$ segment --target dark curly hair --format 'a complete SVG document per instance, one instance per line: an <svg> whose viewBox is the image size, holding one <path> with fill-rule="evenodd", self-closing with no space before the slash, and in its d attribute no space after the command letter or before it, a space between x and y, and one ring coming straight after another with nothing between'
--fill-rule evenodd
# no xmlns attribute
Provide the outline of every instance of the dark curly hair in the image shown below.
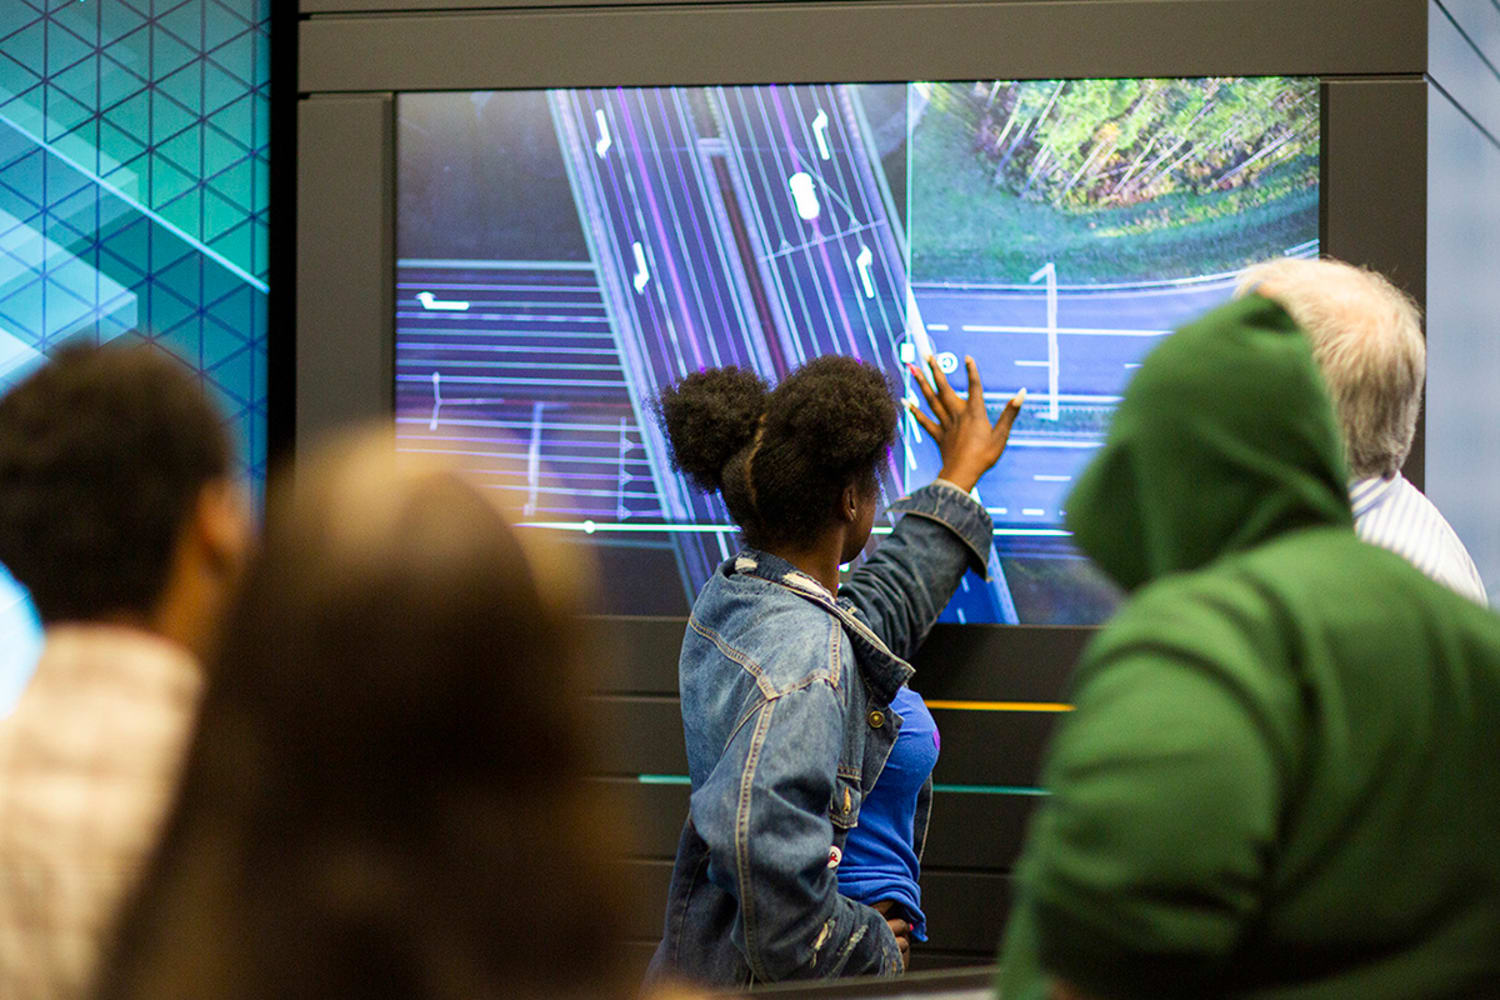
<svg viewBox="0 0 1500 1000"><path fill-rule="evenodd" d="M755 373L734 366L695 373L660 393L658 412L670 442L674 466L705 491L719 491L748 544L761 549L810 543L831 521L842 491L853 483L867 496L876 491L878 464L895 441L898 413L890 386L879 369L848 357L826 356L812 360L786 377L773 390Z"/></svg>
<svg viewBox="0 0 1500 1000"><path fill-rule="evenodd" d="M230 448L219 417L186 367L160 352L144 346L69 344L55 352L50 361L0 400L0 560L29 591L43 621L94 620L116 613L151 614L166 585L177 538L205 485L228 474Z"/></svg>

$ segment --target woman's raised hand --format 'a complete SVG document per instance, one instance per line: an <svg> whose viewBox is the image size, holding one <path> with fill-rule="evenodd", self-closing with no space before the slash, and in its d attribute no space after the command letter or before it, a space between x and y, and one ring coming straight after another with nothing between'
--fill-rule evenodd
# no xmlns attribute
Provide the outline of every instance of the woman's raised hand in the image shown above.
<svg viewBox="0 0 1500 1000"><path fill-rule="evenodd" d="M968 379L967 399L959 396L949 383L934 357L930 355L925 359L932 374L932 383L915 364L907 365L934 416L928 416L913 402L906 403L914 417L934 439L939 447L942 463L938 476L966 491L972 490L979 478L997 462L1004 450L1012 427L1027 393L1024 388L1014 395L993 423L989 420L977 365L972 357L965 357Z"/></svg>

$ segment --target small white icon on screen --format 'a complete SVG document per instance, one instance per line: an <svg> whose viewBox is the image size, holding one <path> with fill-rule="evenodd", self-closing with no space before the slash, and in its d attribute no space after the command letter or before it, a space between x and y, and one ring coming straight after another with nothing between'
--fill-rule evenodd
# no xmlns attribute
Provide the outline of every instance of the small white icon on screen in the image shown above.
<svg viewBox="0 0 1500 1000"><path fill-rule="evenodd" d="M425 310L434 311L467 311L470 307L470 302L461 300L444 300L437 298L435 294L427 291L417 293L415 297Z"/></svg>
<svg viewBox="0 0 1500 1000"><path fill-rule="evenodd" d="M636 265L636 271L633 277L633 284L637 293L643 292L650 279L650 274L643 245L639 240L632 243L632 250Z"/></svg>
<svg viewBox="0 0 1500 1000"><path fill-rule="evenodd" d="M788 182L792 193L794 204L800 218L806 221L812 221L818 218L821 211L812 176L805 172L800 171L791 175Z"/></svg>

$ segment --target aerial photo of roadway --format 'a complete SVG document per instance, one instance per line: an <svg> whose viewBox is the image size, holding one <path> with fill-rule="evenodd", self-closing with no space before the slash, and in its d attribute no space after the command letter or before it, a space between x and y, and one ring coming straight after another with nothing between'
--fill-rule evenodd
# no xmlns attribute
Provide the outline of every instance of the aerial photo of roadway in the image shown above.
<svg viewBox="0 0 1500 1000"><path fill-rule="evenodd" d="M932 357L964 392L962 357L975 357L994 410L1024 385L1029 397L1003 460L977 487L996 527L988 582L971 573L944 618L1011 623L1091 623L1107 615L1114 597L1068 544L1064 501L1073 479L1098 447L1113 407L1139 360L1174 327L1231 296L1237 269L1271 253L1317 253L1316 188L1307 189L1308 142L1316 180L1316 110L1291 80L1275 91L1286 112L1268 123L1238 106L1234 80L1203 87L1198 81L1108 81L1108 94L1046 81L1034 84L794 85L401 95L398 107L397 427L400 448L458 454L515 506L523 522L679 578L668 603L642 606L640 594L620 593L619 610L679 611L738 542L725 510L674 473L650 404L662 387L692 371L732 363L776 379L811 357L836 351L878 364L901 394L917 398L906 364ZM932 478L938 454L913 421L904 420L884 485L887 500ZM1004 230L1056 225L1034 249ZM1068 131L1085 99L1102 121ZM1212 229L1212 254L1181 245ZM1091 249L1108 239L1136 254Z"/></svg>

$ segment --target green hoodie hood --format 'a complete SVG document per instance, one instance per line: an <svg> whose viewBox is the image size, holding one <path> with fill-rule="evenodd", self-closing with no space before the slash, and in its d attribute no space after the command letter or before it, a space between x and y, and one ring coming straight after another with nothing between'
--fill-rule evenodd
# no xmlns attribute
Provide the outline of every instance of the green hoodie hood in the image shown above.
<svg viewBox="0 0 1500 1000"><path fill-rule="evenodd" d="M1169 337L1145 359L1118 408L1102 451L1082 475L1067 501L1067 520L1077 546L1127 591L1168 574L1197 569L1228 553L1250 549L1286 532L1311 526L1352 525L1342 444L1331 400L1304 334L1280 305L1253 294L1207 314Z"/></svg>

